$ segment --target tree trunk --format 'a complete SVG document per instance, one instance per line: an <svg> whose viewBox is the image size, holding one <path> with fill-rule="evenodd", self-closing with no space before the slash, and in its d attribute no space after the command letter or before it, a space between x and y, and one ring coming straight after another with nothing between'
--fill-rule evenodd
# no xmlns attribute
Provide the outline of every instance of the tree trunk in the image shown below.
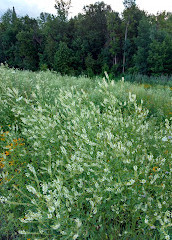
<svg viewBox="0 0 172 240"><path fill-rule="evenodd" d="M128 21L126 26L125 33L125 37L124 48L123 61L123 71L121 72L125 73L125 69L126 55L126 43L127 39L128 29L129 21Z"/></svg>
<svg viewBox="0 0 172 240"><path fill-rule="evenodd" d="M117 55L115 55L115 65L117 65Z"/></svg>
<svg viewBox="0 0 172 240"><path fill-rule="evenodd" d="M116 54L114 58L113 56L113 66L116 65L117 65L117 56Z"/></svg>

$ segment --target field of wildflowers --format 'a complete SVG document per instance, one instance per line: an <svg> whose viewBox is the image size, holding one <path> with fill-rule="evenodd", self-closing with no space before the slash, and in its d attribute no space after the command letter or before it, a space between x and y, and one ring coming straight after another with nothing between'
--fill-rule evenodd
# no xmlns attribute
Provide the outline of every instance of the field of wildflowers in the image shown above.
<svg viewBox="0 0 172 240"><path fill-rule="evenodd" d="M35 73L10 69L0 66L0 121L1 125L0 146L0 194L1 208L0 233L2 239L28 239L101 240L110 239L135 240L139 239L148 240L168 240L172 234L171 214L172 198L171 189L172 161L172 94L171 89L159 86L152 88L120 81L119 82L109 81L108 76L102 80L98 79L93 80L82 77L78 78L59 75L50 71Z"/></svg>

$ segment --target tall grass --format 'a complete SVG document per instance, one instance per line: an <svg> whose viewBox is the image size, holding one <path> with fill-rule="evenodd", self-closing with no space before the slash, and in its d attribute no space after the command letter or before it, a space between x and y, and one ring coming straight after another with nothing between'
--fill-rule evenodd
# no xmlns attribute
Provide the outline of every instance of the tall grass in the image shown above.
<svg viewBox="0 0 172 240"><path fill-rule="evenodd" d="M161 76L150 76L139 74L127 74L125 77L126 81L128 81L134 83L146 84L157 85L157 84L159 85L172 87L172 76L167 76L163 75Z"/></svg>
<svg viewBox="0 0 172 240"><path fill-rule="evenodd" d="M171 149L172 133L171 119L167 104L171 104L171 90L167 88L154 88L146 89L142 86L129 83L97 79L93 80L82 77L78 78L59 75L50 71L35 73L0 67L0 74L1 138L1 202L3 206L4 217L0 222L8 222L6 232L2 223L1 234L6 238L12 239L16 236L20 239L90 239L94 240L135 239L170 239L171 229L171 163L172 153ZM148 103L148 96L152 97Z"/></svg>

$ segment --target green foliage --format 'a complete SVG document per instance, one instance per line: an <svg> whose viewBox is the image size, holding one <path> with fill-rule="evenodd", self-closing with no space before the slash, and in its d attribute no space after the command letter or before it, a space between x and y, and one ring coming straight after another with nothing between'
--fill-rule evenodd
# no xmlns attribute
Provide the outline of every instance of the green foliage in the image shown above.
<svg viewBox="0 0 172 240"><path fill-rule="evenodd" d="M38 66L39 59L38 54L39 45L41 44L40 35L39 29L36 20L31 19L27 16L22 19L23 25L23 29L20 30L16 37L18 41L17 44L19 51L19 53L18 53L21 60L20 67L25 69L29 69L34 71L37 70Z"/></svg>
<svg viewBox="0 0 172 240"><path fill-rule="evenodd" d="M90 54L92 55L93 59L98 59L100 54L102 54L107 40L107 22L106 17L108 13L111 9L109 5L107 5L103 2L96 2L98 3L88 5L84 7L84 15L80 16L78 20L78 24L77 35L78 35L80 40L81 40L81 47L80 44L78 47L80 52L80 46L84 51L84 58L86 58ZM99 68L95 68L94 74L100 74L101 72L101 65L99 65Z"/></svg>
<svg viewBox="0 0 172 240"><path fill-rule="evenodd" d="M135 0L124 0L123 3L125 8L131 8L131 7L136 5L135 1L136 2Z"/></svg>
<svg viewBox="0 0 172 240"><path fill-rule="evenodd" d="M41 64L40 67L41 72L42 71L46 71L48 68L47 64Z"/></svg>
<svg viewBox="0 0 172 240"><path fill-rule="evenodd" d="M109 46L109 50L111 54L112 58L112 64L114 68L114 65L119 65L120 58L121 52L121 43L122 37L121 30L122 24L121 20L119 16L119 13L115 12L111 12L113 13L109 13L107 17L107 23L110 40ZM117 66L116 67L117 69Z"/></svg>
<svg viewBox="0 0 172 240"><path fill-rule="evenodd" d="M157 85L161 85L165 87L172 87L172 77L170 76L163 76L165 75L157 76L151 76L139 74L129 74L125 75L125 80L131 82L143 84L149 84L151 86Z"/></svg>
<svg viewBox="0 0 172 240"><path fill-rule="evenodd" d="M88 54L88 55L85 60L86 70L89 77L93 77L94 75L95 60L93 58L91 54Z"/></svg>
<svg viewBox="0 0 172 240"><path fill-rule="evenodd" d="M17 41L16 36L18 34L20 27L21 27L20 22L16 15L14 7L13 10L7 10L7 12L2 16L0 26L0 53L1 51L0 58L0 62L7 62L12 68L12 66L16 67L18 63L17 54L17 49L18 51L16 44Z"/></svg>
<svg viewBox="0 0 172 240"><path fill-rule="evenodd" d="M124 53L123 54L123 73L126 71L124 70L134 67L133 61L133 57L137 50L135 40L137 38L138 34L138 29L139 23L144 16L145 16L145 12L141 10L134 4L130 5L132 6L126 8L123 13L123 37L123 45L122 43Z"/></svg>
<svg viewBox="0 0 172 240"><path fill-rule="evenodd" d="M66 43L62 42L60 42L57 52L55 53L54 60L54 68L56 71L61 73L62 74L68 74L70 73L70 69L72 57L72 52L68 47Z"/></svg>
<svg viewBox="0 0 172 240"><path fill-rule="evenodd" d="M150 45L150 47L148 59L148 63L150 67L150 71L153 75L166 74L170 74L172 70L172 61L171 57L172 51L172 41L170 37L168 36L166 36L164 40L161 42L162 41L153 40L153 41Z"/></svg>
<svg viewBox="0 0 172 240"><path fill-rule="evenodd" d="M46 68L60 72L64 74L79 75L86 73L90 76L101 75L107 65L109 74L119 76L122 74L143 74L159 76L163 74L167 75L171 75L172 69L172 60L171 56L172 52L172 14L164 12L158 13L155 15L150 15L139 8L134 0L130 0L124 1L125 8L121 14L112 10L110 6L104 3L103 1L84 6L83 13L69 19L68 15L71 5L71 1L56 0L55 7L57 11L57 15L45 13L41 13L39 19L33 19L28 16L20 17L16 14L15 9L9 10L1 17L0 26L0 62L6 63L11 67L35 71ZM90 55L94 61L91 67L86 67L86 62ZM61 54L62 48L66 48L64 60ZM65 62L65 69L63 70L63 63L58 62L58 58ZM66 58L69 55L69 51L71 55L68 62ZM61 42L68 47L61 46Z"/></svg>
<svg viewBox="0 0 172 240"><path fill-rule="evenodd" d="M136 66L138 72L142 74L148 74L148 64L147 60L149 52L151 40L150 37L150 33L151 25L147 18L146 17L142 17L144 18L140 21L138 28L138 35L136 39L137 52L136 53L134 57L135 66Z"/></svg>
<svg viewBox="0 0 172 240"><path fill-rule="evenodd" d="M3 109L0 115L1 130L0 134L0 160L1 172L0 199L3 206L3 220L7 223L3 234L4 238L31 239L110 239L151 239L164 240L170 238L171 224L170 214L171 204L171 149L172 137L171 114L167 115L166 108L170 111L171 101L171 89L160 86L153 87L133 84L123 81L110 81L108 75L103 79L78 78L59 75L52 71L34 73L27 71L20 71L0 66L0 109ZM1 233L5 224L1 224Z"/></svg>
<svg viewBox="0 0 172 240"><path fill-rule="evenodd" d="M58 16L61 21L65 21L67 20L68 12L70 8L71 2L71 0L67 1L61 0L55 0L56 4L55 3L55 7L57 11Z"/></svg>
<svg viewBox="0 0 172 240"><path fill-rule="evenodd" d="M14 214L14 205L13 207L9 207L7 208L2 202L0 205L0 212L1 216L0 223L0 235L2 240L5 239L10 239L8 240L16 239L21 240L24 238L21 235L19 236L17 229L20 228L20 224L19 220L17 220L16 216L18 215Z"/></svg>

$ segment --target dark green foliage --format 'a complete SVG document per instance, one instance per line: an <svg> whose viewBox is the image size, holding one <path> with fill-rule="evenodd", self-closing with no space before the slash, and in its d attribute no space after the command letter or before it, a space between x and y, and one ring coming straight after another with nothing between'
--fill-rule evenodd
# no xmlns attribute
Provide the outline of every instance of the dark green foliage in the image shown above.
<svg viewBox="0 0 172 240"><path fill-rule="evenodd" d="M22 17L18 17L14 8L12 10L8 9L1 18L0 25L0 63L6 63L11 67L31 70L33 71L51 69L59 72L63 74L68 74L77 75L86 74L91 77L95 75L102 75L106 70L112 77L124 74L138 74L159 76L163 74L171 76L172 70L172 13L161 12L156 15L149 15L145 12L139 9L135 0L123 0L124 10L121 15L118 12L112 11L111 7L103 2L98 2L88 5L83 8L83 13L70 19L68 17L71 1L55 0L55 7L57 11L57 15L53 15L48 13L41 13L39 19L33 19L28 16Z"/></svg>
<svg viewBox="0 0 172 240"><path fill-rule="evenodd" d="M145 17L145 12L140 10L135 4L132 4L131 7L128 7L124 10L123 15L123 25L122 23L123 31L123 45L122 43L123 49L123 73L125 73L128 68L129 71L129 69L134 67L133 57L137 50L135 40L138 36L138 29L139 23L141 20L144 15Z"/></svg>
<svg viewBox="0 0 172 240"><path fill-rule="evenodd" d="M154 39L150 45L149 55L147 60L149 65L149 67L151 74L155 75L164 74L171 74L172 70L172 48L172 37L171 39L169 35L165 35L163 40L158 40Z"/></svg>
<svg viewBox="0 0 172 240"><path fill-rule="evenodd" d="M150 23L146 17L142 17L144 18L140 21L138 28L138 35L135 42L136 42L137 50L136 54L134 56L134 61L137 71L142 74L148 74L148 61L147 63L148 54L150 47L150 41L151 43L150 34L151 25Z"/></svg>
<svg viewBox="0 0 172 240"><path fill-rule="evenodd" d="M31 19L27 16L21 19L23 23L23 29L18 33L16 37L18 41L17 42L18 52L18 56L20 59L19 67L32 70L34 71L38 69L39 63L39 58L38 54L39 50L39 46L41 45L41 38L37 22L36 20Z"/></svg>
<svg viewBox="0 0 172 240"><path fill-rule="evenodd" d="M68 47L66 43L62 42L60 42L58 49L55 54L54 59L54 68L56 71L61 73L62 74L70 74L72 59L72 52Z"/></svg>
<svg viewBox="0 0 172 240"><path fill-rule="evenodd" d="M16 67L17 63L16 54L17 56L17 50L16 41L17 43L16 35L18 34L20 27L20 22L16 15L14 7L13 10L7 10L7 12L2 16L0 26L0 61L3 62L7 62L11 67L14 66Z"/></svg>
<svg viewBox="0 0 172 240"><path fill-rule="evenodd" d="M129 8L136 5L135 0L124 0L123 3L125 7L125 8Z"/></svg>
<svg viewBox="0 0 172 240"><path fill-rule="evenodd" d="M86 70L87 73L89 77L93 77L94 75L94 71L95 61L90 53L89 53L85 60Z"/></svg>
<svg viewBox="0 0 172 240"><path fill-rule="evenodd" d="M61 0L55 0L56 4L55 3L55 7L57 11L58 16L61 21L66 21L68 14L68 12L69 8L70 10L71 0L67 1Z"/></svg>
<svg viewBox="0 0 172 240"><path fill-rule="evenodd" d="M121 62L121 57L122 53L121 48L122 50L122 46L121 44L123 39L122 28L122 22L120 16L119 18L119 13L115 12L112 12L108 14L107 19L108 26L109 40L109 46L108 46L110 54L111 54L112 72L114 72L114 69L117 69Z"/></svg>

